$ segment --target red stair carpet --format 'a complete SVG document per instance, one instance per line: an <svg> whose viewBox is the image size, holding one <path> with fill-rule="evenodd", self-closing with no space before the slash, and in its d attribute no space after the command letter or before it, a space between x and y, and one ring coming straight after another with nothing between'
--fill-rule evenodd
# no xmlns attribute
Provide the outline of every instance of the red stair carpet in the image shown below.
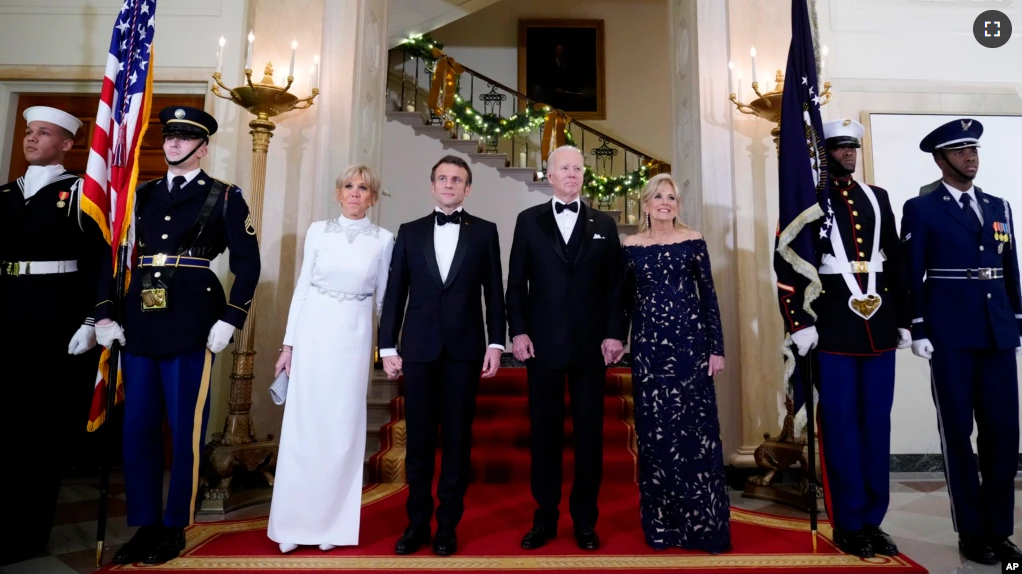
<svg viewBox="0 0 1022 574"><path fill-rule="evenodd" d="M625 370L609 372L606 398L604 482L600 494L600 516L597 528L603 544L598 552L583 552L575 546L566 507L572 466L570 449L565 455L565 492L559 536L539 551L523 551L518 542L530 527L534 504L529 489L528 424L524 369L502 369L496 379L481 383L473 453L473 484L469 487L464 518L458 528L459 550L454 557L437 557L426 547L413 556L394 556L393 545L408 521L404 512L405 486L401 480L373 484L363 491L363 508L359 547L322 552L313 546L283 556L266 535L267 518L199 524L187 530L187 548L180 558L160 566L111 566L102 571L218 572L291 573L351 572L394 573L455 571L463 573L522 572L546 573L583 571L592 574L630 571L653 572L712 572L716 574L766 572L779 574L846 573L926 573L925 569L907 557L862 559L839 552L832 543L830 526L821 522L818 553L813 554L807 520L775 517L732 508L732 552L718 556L678 550L654 551L645 544L640 524L635 469L630 378ZM373 459L373 473L386 474L403 458L403 406L400 398L395 399L383 449ZM569 421L566 426L569 445L571 434Z"/></svg>

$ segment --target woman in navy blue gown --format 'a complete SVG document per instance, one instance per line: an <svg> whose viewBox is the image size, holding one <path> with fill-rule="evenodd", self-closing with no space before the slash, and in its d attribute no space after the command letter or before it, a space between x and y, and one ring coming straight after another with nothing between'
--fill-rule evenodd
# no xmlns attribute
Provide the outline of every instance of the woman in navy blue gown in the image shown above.
<svg viewBox="0 0 1022 574"><path fill-rule="evenodd" d="M666 173L652 178L643 191L641 202L645 215L638 232L624 242L628 284L626 294L633 299L627 307L632 321L631 350L633 390L639 458L640 513L646 541L654 549L677 547L717 553L731 550L729 505L713 377L724 367L723 337L707 247L701 235L679 223L680 201L675 182Z"/></svg>

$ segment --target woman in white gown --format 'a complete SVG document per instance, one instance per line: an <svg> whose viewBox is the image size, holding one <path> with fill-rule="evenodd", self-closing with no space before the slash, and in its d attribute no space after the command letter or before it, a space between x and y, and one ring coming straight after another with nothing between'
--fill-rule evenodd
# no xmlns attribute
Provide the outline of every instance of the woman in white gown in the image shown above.
<svg viewBox="0 0 1022 574"><path fill-rule="evenodd" d="M303 263L290 308L283 348L275 372L288 371L289 379L267 535L286 553L301 545L317 545L323 550L358 543L366 429L366 401L372 348L374 295L378 316L384 297L394 239L393 234L371 223L365 213L377 199L381 182L369 167L357 165L348 168L337 180L336 194L343 214L337 219L312 223L306 237Z"/></svg>

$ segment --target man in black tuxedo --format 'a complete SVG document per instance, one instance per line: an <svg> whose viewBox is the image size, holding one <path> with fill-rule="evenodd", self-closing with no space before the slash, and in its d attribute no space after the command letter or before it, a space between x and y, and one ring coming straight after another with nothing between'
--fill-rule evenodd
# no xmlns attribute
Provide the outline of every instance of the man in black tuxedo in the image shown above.
<svg viewBox="0 0 1022 574"><path fill-rule="evenodd" d="M471 190L472 176L469 166L460 157L448 155L431 168L431 187L437 203L433 214L400 226L395 243L379 329L379 347L385 370L390 378L405 375L405 414L407 429L406 472L409 489L407 508L410 524L396 544L396 554L411 554L430 541L430 526L434 505L431 489L433 477L438 423L441 427L442 459L437 494L440 504L436 511L438 525L432 548L437 555L452 555L457 547L455 528L464 511L463 499L468 485L472 425L479 379L493 377L499 367L506 327L498 230L496 224L468 214L461 205ZM403 321L399 356L396 348ZM485 326L482 298L486 307Z"/></svg>
<svg viewBox="0 0 1022 574"><path fill-rule="evenodd" d="M507 295L508 318L515 357L527 364L531 429L531 489L539 508L534 512L533 528L523 537L522 548L537 549L556 535L561 490L564 416L564 386L566 377L571 398L575 449L575 468L570 507L578 547L594 551L600 544L594 529L597 518L597 498L602 472L602 429L606 366L621 359L626 328L622 299L622 269L621 248L616 224L608 215L584 205L578 197L585 176L582 155L576 147L564 146L552 152L548 161L548 178L554 189L554 200L522 211L516 223L510 259Z"/></svg>

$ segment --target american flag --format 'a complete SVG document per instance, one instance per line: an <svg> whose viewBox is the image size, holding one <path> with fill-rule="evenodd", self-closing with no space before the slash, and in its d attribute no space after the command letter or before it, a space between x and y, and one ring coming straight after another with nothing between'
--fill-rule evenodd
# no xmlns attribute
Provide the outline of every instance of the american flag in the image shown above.
<svg viewBox="0 0 1022 574"><path fill-rule="evenodd" d="M134 193L138 176L138 155L150 115L152 99L152 82L153 42L155 31L156 0L125 0L114 25L84 183L82 202L83 209L99 223L111 244L112 257L116 263L119 245L134 246ZM110 351L105 349L100 360L88 423L89 432L99 428L106 418L106 412ZM122 380L117 376L117 401L123 400ZM127 281L130 273L126 267L122 276L119 280ZM128 267L133 259L128 256Z"/></svg>

